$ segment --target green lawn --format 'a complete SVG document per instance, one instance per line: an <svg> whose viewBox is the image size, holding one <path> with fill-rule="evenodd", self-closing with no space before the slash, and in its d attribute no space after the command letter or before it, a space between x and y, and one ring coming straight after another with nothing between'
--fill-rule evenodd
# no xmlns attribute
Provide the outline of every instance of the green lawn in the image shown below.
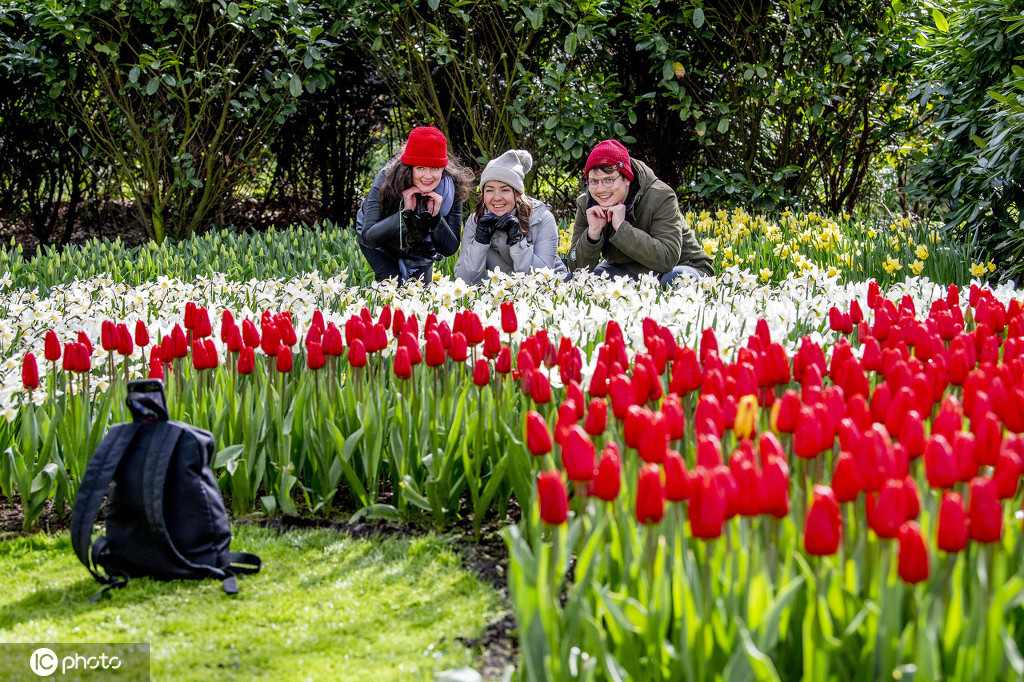
<svg viewBox="0 0 1024 682"><path fill-rule="evenodd" d="M498 594L462 568L458 555L435 535L358 541L329 530L280 533L251 526L236 527L233 549L258 553L264 561L259 575L239 577L240 594L228 598L218 581L179 581L168 583L139 578L94 605L87 602L98 586L73 554L68 534L37 535L0 542L0 571L4 585L0 599L0 642L151 642L153 680L267 679L402 680L431 680L433 672L470 666L477 652L456 641L456 637L477 638L502 609Z"/></svg>

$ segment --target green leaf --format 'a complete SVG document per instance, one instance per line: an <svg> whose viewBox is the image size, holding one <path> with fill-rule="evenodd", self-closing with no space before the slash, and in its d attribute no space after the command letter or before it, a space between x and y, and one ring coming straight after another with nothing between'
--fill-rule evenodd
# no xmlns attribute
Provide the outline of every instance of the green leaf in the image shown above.
<svg viewBox="0 0 1024 682"><path fill-rule="evenodd" d="M152 76L148 82L145 91L146 95L152 95L158 90L160 79L156 76Z"/></svg>
<svg viewBox="0 0 1024 682"><path fill-rule="evenodd" d="M296 74L292 74L292 75L289 81L289 90L291 95L296 98L300 96L302 92L302 82L300 77Z"/></svg>
<svg viewBox="0 0 1024 682"><path fill-rule="evenodd" d="M702 8L698 7L694 9L692 20L695 28L700 29L704 25L705 21L705 15Z"/></svg>
<svg viewBox="0 0 1024 682"><path fill-rule="evenodd" d="M727 132L729 128L730 124L730 119L727 117L723 117L725 118L720 119L717 127L717 131L723 134Z"/></svg>
<svg viewBox="0 0 1024 682"><path fill-rule="evenodd" d="M949 27L948 23L945 17L938 8L932 8L932 17L938 30L943 33L948 33Z"/></svg>
<svg viewBox="0 0 1024 682"><path fill-rule="evenodd" d="M573 31L566 36L564 48L565 52L571 57L576 51L578 40L576 35Z"/></svg>
<svg viewBox="0 0 1024 682"><path fill-rule="evenodd" d="M233 20L237 18L239 14L239 7L236 2L232 2L228 4L227 13L230 19Z"/></svg>
<svg viewBox="0 0 1024 682"><path fill-rule="evenodd" d="M141 72L141 70L138 66L134 66L129 72L129 82L134 83L138 82L139 77Z"/></svg>

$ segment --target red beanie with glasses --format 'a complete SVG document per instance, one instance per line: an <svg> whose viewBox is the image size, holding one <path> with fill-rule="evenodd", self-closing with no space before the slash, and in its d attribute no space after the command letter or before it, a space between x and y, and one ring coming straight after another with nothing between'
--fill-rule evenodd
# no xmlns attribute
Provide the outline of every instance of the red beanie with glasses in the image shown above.
<svg viewBox="0 0 1024 682"><path fill-rule="evenodd" d="M616 140L610 139L601 142L596 145L588 157L585 167L584 176L588 175L590 170L596 167L607 166L613 166L632 183L634 176L628 152L624 146Z"/></svg>
<svg viewBox="0 0 1024 682"><path fill-rule="evenodd" d="M419 166L436 168L445 167L450 163L447 154L447 141L444 135L438 128L431 126L415 127L410 133L401 157L401 162L409 166Z"/></svg>

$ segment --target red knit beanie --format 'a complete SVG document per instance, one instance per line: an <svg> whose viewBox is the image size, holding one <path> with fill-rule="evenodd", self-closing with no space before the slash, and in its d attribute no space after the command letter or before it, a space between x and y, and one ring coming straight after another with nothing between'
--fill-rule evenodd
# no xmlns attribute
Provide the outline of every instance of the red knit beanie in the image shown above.
<svg viewBox="0 0 1024 682"><path fill-rule="evenodd" d="M401 157L401 162L409 166L440 167L446 167L449 163L447 152L447 141L444 135L438 128L431 126L415 127L410 133Z"/></svg>
<svg viewBox="0 0 1024 682"><path fill-rule="evenodd" d="M588 157L585 167L585 178L591 169L602 166L615 166L631 183L634 177L628 152L624 146L616 140L609 139L601 142L596 145Z"/></svg>

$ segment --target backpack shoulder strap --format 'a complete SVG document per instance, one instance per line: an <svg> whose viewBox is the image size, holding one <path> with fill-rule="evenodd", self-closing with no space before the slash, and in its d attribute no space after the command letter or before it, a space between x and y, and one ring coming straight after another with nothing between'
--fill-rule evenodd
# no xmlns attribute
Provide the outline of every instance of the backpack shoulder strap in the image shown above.
<svg viewBox="0 0 1024 682"><path fill-rule="evenodd" d="M138 430L138 424L128 423L113 426L98 446L87 466L77 493L71 519L71 537L73 549L80 560L98 582L111 587L126 583L124 576L118 578L101 575L96 561L106 542L100 537L90 553L92 532L102 500L122 458Z"/></svg>
<svg viewBox="0 0 1024 682"><path fill-rule="evenodd" d="M146 457L143 477L144 501L147 520L152 530L164 539L173 556L183 566L222 580L225 592L232 594L237 593L237 585L234 577L236 573L256 573L259 569L259 558L254 555L238 553L229 553L229 565L225 568L202 564L195 564L182 555L173 542L166 525L163 512L164 493L167 473L176 445L190 429L188 425L175 422L158 422ZM232 566L236 564L253 564L255 568L247 566Z"/></svg>

